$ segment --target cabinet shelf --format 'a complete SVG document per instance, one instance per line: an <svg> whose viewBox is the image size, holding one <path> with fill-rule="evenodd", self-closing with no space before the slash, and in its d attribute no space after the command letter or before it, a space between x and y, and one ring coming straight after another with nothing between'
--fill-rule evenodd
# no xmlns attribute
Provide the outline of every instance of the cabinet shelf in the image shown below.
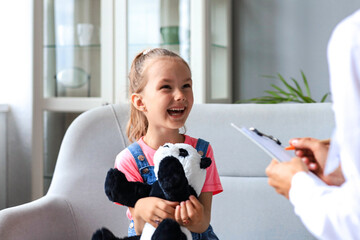
<svg viewBox="0 0 360 240"><path fill-rule="evenodd" d="M80 97L76 98L72 97L51 97L49 98L44 98L43 101L43 108L44 110L48 110L56 112L79 112L89 110L89 109L105 105L108 103L104 98L95 97L91 98L86 98Z"/></svg>
<svg viewBox="0 0 360 240"><path fill-rule="evenodd" d="M87 45L81 46L83 45L58 45L54 44L52 45L44 45L44 48L47 49L54 49L59 48L68 49L79 48L77 49L94 48L101 48L101 44L95 44Z"/></svg>
<svg viewBox="0 0 360 240"><path fill-rule="evenodd" d="M133 43L128 45L130 46L128 47L139 47L154 46L178 46L181 44L179 43Z"/></svg>
<svg viewBox="0 0 360 240"><path fill-rule="evenodd" d="M218 44L213 43L212 45L211 43L211 47L220 48L222 48L225 49L229 47L224 45Z"/></svg>

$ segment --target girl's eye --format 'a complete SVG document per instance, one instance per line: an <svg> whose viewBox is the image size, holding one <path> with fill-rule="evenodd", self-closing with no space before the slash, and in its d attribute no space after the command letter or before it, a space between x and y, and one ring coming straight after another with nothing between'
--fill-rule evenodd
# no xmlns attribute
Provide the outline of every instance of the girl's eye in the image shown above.
<svg viewBox="0 0 360 240"><path fill-rule="evenodd" d="M186 84L182 87L185 88L191 88L191 84Z"/></svg>
<svg viewBox="0 0 360 240"><path fill-rule="evenodd" d="M171 89L170 85L164 85L159 88L161 89Z"/></svg>

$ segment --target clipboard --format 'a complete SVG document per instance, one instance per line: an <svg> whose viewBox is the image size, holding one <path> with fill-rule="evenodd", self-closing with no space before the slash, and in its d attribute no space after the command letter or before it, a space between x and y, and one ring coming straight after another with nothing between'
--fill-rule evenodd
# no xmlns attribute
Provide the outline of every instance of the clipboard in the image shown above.
<svg viewBox="0 0 360 240"><path fill-rule="evenodd" d="M255 144L259 147L270 156L273 158L277 159L279 162L283 162L290 161L293 156L281 146L281 144L279 140L271 136L266 135L262 133L261 133L255 129L250 130L250 128L243 127L239 127L233 123L231 123L232 128L233 127L244 135Z"/></svg>

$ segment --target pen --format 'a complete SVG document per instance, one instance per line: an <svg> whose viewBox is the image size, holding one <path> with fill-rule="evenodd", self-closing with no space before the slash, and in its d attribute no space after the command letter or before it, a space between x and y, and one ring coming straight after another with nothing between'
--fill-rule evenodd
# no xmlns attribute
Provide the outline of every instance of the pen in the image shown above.
<svg viewBox="0 0 360 240"><path fill-rule="evenodd" d="M324 140L320 140L321 143L328 145L330 144L330 139L326 139ZM292 145L289 146L284 148L286 150L295 150L295 147Z"/></svg>
<svg viewBox="0 0 360 240"><path fill-rule="evenodd" d="M295 150L295 147L293 145L289 145L291 146L285 147L285 150Z"/></svg>

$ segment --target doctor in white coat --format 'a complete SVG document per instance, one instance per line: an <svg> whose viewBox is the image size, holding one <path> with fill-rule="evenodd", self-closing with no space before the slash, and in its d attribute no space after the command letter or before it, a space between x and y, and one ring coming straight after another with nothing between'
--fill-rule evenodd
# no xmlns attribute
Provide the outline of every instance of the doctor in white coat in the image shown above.
<svg viewBox="0 0 360 240"><path fill-rule="evenodd" d="M279 163L273 160L266 170L269 180L269 184L274 187L277 192L288 198L293 205L295 213L299 216L306 227L314 236L320 239L342 239L347 240L360 239L360 9L338 24L333 32L328 45L328 59L330 78L330 84L333 101L333 108L335 119L335 129L330 143L310 138L301 138L289 140L295 148L296 157L289 162ZM308 172L316 173L316 177Z"/></svg>

